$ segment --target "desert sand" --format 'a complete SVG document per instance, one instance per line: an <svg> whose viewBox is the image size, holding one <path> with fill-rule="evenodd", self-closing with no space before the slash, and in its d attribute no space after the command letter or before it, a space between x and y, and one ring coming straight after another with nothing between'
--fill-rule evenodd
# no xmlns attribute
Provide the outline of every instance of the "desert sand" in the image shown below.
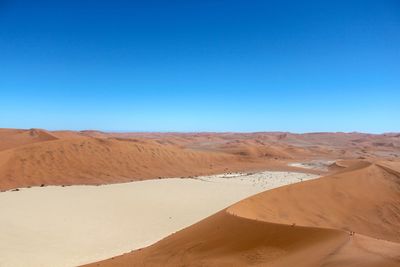
<svg viewBox="0 0 400 267"><path fill-rule="evenodd" d="M58 186L38 187L0 193L0 266L74 266L104 259L150 245L171 234L201 220L242 199L265 190L288 184L316 178L314 175L290 172L265 172L252 174L232 174L198 177L194 179L161 179L100 186L76 186L62 187Z"/></svg>
<svg viewBox="0 0 400 267"><path fill-rule="evenodd" d="M314 160L359 159L376 159L383 158L393 160L400 160L400 134L393 133L377 135L358 133L322 133L296 134L280 132L264 133L107 133L96 131L48 131L41 129L0 129L0 191L14 188L45 185L107 184L159 178L208 175L229 172L275 170L306 171L302 167L288 166L288 163L309 162ZM321 174L327 171L308 169L307 172Z"/></svg>
<svg viewBox="0 0 400 267"><path fill-rule="evenodd" d="M296 134L284 132L237 133L109 133L97 131L48 131L41 129L0 129L0 192L1 223L0 240L0 264L24 265L24 257L29 258L30 264L49 265L72 265L94 262L92 266L248 266L400 266L400 133L375 134L357 133L316 133ZM280 171L282 179L268 178L267 182L257 174L231 177L233 172L258 173L265 171ZM293 180L288 172L309 173L322 177L309 182L299 176ZM300 183L274 188L295 181ZM168 177L183 177L174 180Z"/></svg>
<svg viewBox="0 0 400 267"><path fill-rule="evenodd" d="M286 186L264 192L248 198L233 205L224 210L153 245L97 264L92 266L270 266L400 266L400 188L399 184L400 174L397 169L391 169L378 163L360 162L339 173L313 180Z"/></svg>

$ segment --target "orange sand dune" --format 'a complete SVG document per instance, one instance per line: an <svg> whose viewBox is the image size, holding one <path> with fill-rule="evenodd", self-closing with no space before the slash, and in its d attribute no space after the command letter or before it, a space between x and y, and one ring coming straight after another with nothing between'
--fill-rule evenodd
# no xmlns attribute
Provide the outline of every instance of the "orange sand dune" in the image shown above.
<svg viewBox="0 0 400 267"><path fill-rule="evenodd" d="M289 153L285 151L286 147L281 147L275 144L274 145L255 140L248 140L244 141L240 140L233 140L216 146L214 145L208 149L213 150L217 150L229 153L243 156L261 158L266 157L264 158L287 159L293 159L293 156Z"/></svg>
<svg viewBox="0 0 400 267"><path fill-rule="evenodd" d="M385 158L400 159L400 134L393 133L387 134L343 133L312 133L298 134L279 132L259 132L257 133L109 133L110 136L117 136L125 138L130 137L140 137L176 143L187 147L210 150L219 150L233 152L244 155L271 155L271 158L310 158L314 157L319 158L323 157L334 158L363 158L367 159L376 158ZM279 151L273 151L277 146ZM261 153L267 149L267 153Z"/></svg>
<svg viewBox="0 0 400 267"><path fill-rule="evenodd" d="M0 151L7 149L13 148L24 145L40 142L52 140L56 140L58 138L51 133L47 131L39 129L22 130L12 129L0 129Z"/></svg>
<svg viewBox="0 0 400 267"><path fill-rule="evenodd" d="M233 209L244 217L251 218L257 218L276 223L289 224L295 223L297 225L339 229L358 233L381 239L400 242L400 175L388 171L378 165L365 162L361 162L355 166L350 167L348 171L315 180L279 188L266 193L257 195L251 198L238 203Z"/></svg>
<svg viewBox="0 0 400 267"><path fill-rule="evenodd" d="M140 179L163 177L174 177L224 172L228 168L233 169L248 167L252 162L241 162L239 158L225 153L208 153L181 149L171 145L162 145L151 140L138 140L127 139L119 140L111 138L107 139L100 139L89 137L64 139L46 142L35 143L0 152L0 189L41 185L98 184L122 182Z"/></svg>
<svg viewBox="0 0 400 267"><path fill-rule="evenodd" d="M98 263L107 266L245 266L400 266L400 134L394 133L377 135L358 133L320 133L296 134L281 132L261 133L111 133L96 131L49 131L38 129L23 130L13 129L0 129L0 190L22 187L45 185L102 184L156 178L203 175L233 171L274 169L302 170L287 164L316 160L338 160L329 167L329 173L335 173L320 179L288 186L265 192L242 201L210 217L151 246L131 253ZM353 230L356 234L350 235Z"/></svg>
<svg viewBox="0 0 400 267"><path fill-rule="evenodd" d="M195 148L204 142L202 135L193 134L182 139L178 135L165 139L137 137L129 137L125 134L113 134L94 131L60 131L50 132L34 129L28 130L0 129L0 190L4 190L21 187L45 185L100 184L122 182L143 179L202 175L236 171L274 169L276 165L285 168L286 163L277 161L274 157L284 158L289 156L281 155L280 148L273 148L269 146L262 146L262 153L255 153L247 155L242 155L228 149L220 149L216 147L207 150ZM249 143L246 149L257 151L261 149ZM214 139L219 140L219 136Z"/></svg>
<svg viewBox="0 0 400 267"><path fill-rule="evenodd" d="M400 266L400 177L399 173L381 165L364 162L360 162L343 172L315 180L295 184L264 192L244 200L194 225L168 237L152 246L91 265L94 266L273 266ZM350 231L356 231L355 235L350 235Z"/></svg>
<svg viewBox="0 0 400 267"><path fill-rule="evenodd" d="M41 185L98 184L111 183L161 177L202 175L233 171L276 170L290 170L301 171L302 169L287 166L289 162L308 161L314 159L346 159L365 158L372 159L381 158L396 160L400 157L400 135L396 134L375 135L356 133L325 133L295 134L279 132L262 133L110 133L90 130L82 131L49 131L37 129L24 130L12 129L0 129L0 190L20 187ZM341 169L338 164L332 165L331 170ZM318 172L309 169L308 172Z"/></svg>

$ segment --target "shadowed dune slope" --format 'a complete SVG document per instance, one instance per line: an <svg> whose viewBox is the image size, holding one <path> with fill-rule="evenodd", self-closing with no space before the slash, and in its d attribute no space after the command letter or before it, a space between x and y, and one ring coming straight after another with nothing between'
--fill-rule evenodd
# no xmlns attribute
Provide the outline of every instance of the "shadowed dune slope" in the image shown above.
<svg viewBox="0 0 400 267"><path fill-rule="evenodd" d="M190 227L170 236L150 247L92 265L95 266L246 266L250 265L261 266L268 262L272 263L278 261L289 265L285 266L308 266L324 256L330 252L330 247L336 247L344 244L349 237L346 233L342 233L334 230L326 230L302 227L295 227L252 220L233 215L224 211L222 211ZM298 260L302 260L309 253L313 253L314 257L308 257L303 265L293 265ZM294 257L289 259L290 254Z"/></svg>
<svg viewBox="0 0 400 267"><path fill-rule="evenodd" d="M314 180L287 186L262 193L244 200L192 226L174 234L149 247L91 265L93 266L273 266L277 267L290 266L329 266L333 267L346 266L400 266L400 202L400 188L399 175L374 164L362 162L351 167L348 171ZM348 230L355 231L356 235L350 235Z"/></svg>
<svg viewBox="0 0 400 267"><path fill-rule="evenodd" d="M248 167L253 162L244 162L237 156L216 152L208 153L183 149L173 145L161 144L151 140L129 139L101 139L90 137L75 138L69 139L63 139L46 142L35 143L6 150L0 152L0 189L42 185L99 184L132 181L130 180L163 177L174 177L225 172L228 167L232 170Z"/></svg>
<svg viewBox="0 0 400 267"><path fill-rule="evenodd" d="M291 162L306 162L314 159L323 160L344 159L339 163L330 166L329 171L339 170L349 165L349 161L359 158L375 160L382 159L397 161L400 156L400 134L391 134L375 135L355 133L322 133L296 134L276 132L254 133L111 133L91 130L79 131L48 131L40 129L21 130L17 129L0 129L0 190L39 185L99 184L124 182L140 179L148 179L162 177L190 176L239 171L284 170L306 171L304 169L286 166ZM322 171L308 169L307 172L322 173Z"/></svg>
<svg viewBox="0 0 400 267"><path fill-rule="evenodd" d="M400 175L385 169L378 165L365 162L361 162L350 167L346 171L319 179L282 187L269 192L256 195L239 203L228 210L248 218L256 218L276 223L297 225L339 229L358 233L381 239L400 242Z"/></svg>

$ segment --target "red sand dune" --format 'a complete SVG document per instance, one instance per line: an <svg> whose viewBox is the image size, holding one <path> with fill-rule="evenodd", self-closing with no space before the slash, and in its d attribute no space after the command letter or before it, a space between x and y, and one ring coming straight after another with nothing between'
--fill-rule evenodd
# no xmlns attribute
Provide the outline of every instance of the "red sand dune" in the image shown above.
<svg viewBox="0 0 400 267"><path fill-rule="evenodd" d="M345 171L318 179L287 186L262 193L244 200L192 226L174 234L149 247L91 265L94 266L248 266L396 266L400 266L400 174L395 170L377 163L360 162L351 166ZM355 235L350 235L350 231L355 231Z"/></svg>
<svg viewBox="0 0 400 267"><path fill-rule="evenodd" d="M330 175L320 179L292 185L265 192L242 201L149 247L95 264L103 266L241 266L245 265L266 266L400 266L400 134L392 133L377 135L358 133L324 133L296 134L280 132L266 133L108 133L97 131L61 131L0 129L0 190L22 187L46 185L95 184L122 182L140 179L187 176L246 170L279 169L302 170L287 166L288 162L305 161L316 159L340 159L330 166ZM356 234L350 235L353 230Z"/></svg>
<svg viewBox="0 0 400 267"><path fill-rule="evenodd" d="M0 152L0 188L5 189L17 187L57 184L61 185L78 184L100 184L130 181L136 179L142 179L160 177L175 177L191 175L197 175L209 172L225 172L229 167L240 168L242 163L236 156L223 153L209 153L180 149L171 145L161 145L151 140L105 139L100 139L89 137L80 137L82 138L64 139L47 142L34 143L12 149L5 150ZM249 165L245 161L243 165Z"/></svg>
<svg viewBox="0 0 400 267"><path fill-rule="evenodd" d="M131 181L133 180L166 177L190 176L254 169L263 169L275 166L276 162L265 162L266 158L260 158L256 155L242 156L230 151L224 151L219 149L209 150L203 150L189 147L199 140L194 136L195 141L187 140L179 140L179 136L163 139L139 137L135 138L118 134L110 134L94 131L85 131L81 132L65 131L48 132L44 130L33 129L29 130L0 129L0 191L18 187L36 186L43 185L100 184Z"/></svg>
<svg viewBox="0 0 400 267"><path fill-rule="evenodd" d="M37 129L23 130L11 129L0 129L0 151L24 145L40 142L54 140L58 138L48 131Z"/></svg>
<svg viewBox="0 0 400 267"><path fill-rule="evenodd" d="M302 161L325 158L327 159L384 158L395 160L400 156L400 136L396 134L375 135L355 133L330 133L296 134L276 132L270 133L109 133L97 131L49 131L38 129L23 130L13 129L0 129L0 190L37 185L102 184L152 178L178 176L190 176L225 172L276 169L301 170L287 167L289 161ZM339 166L332 166L333 171Z"/></svg>

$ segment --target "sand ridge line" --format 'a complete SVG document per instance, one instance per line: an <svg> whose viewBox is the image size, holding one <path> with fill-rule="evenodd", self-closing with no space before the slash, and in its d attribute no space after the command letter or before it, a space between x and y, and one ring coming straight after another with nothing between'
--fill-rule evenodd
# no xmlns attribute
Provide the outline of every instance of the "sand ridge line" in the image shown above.
<svg viewBox="0 0 400 267"><path fill-rule="evenodd" d="M150 245L177 231L189 226L213 214L242 199L277 186L298 181L300 176L306 179L312 179L318 176L301 173L265 172L264 173L226 178L206 176L211 182L194 179L170 178L97 186L61 186L35 187L15 192L9 191L0 193L0 209L2 213L0 221L0 256L3 266L26 266L27 262L31 266L71 266L97 261ZM262 179L263 175L269 182L263 183ZM22 252L25 257L18 257Z"/></svg>

